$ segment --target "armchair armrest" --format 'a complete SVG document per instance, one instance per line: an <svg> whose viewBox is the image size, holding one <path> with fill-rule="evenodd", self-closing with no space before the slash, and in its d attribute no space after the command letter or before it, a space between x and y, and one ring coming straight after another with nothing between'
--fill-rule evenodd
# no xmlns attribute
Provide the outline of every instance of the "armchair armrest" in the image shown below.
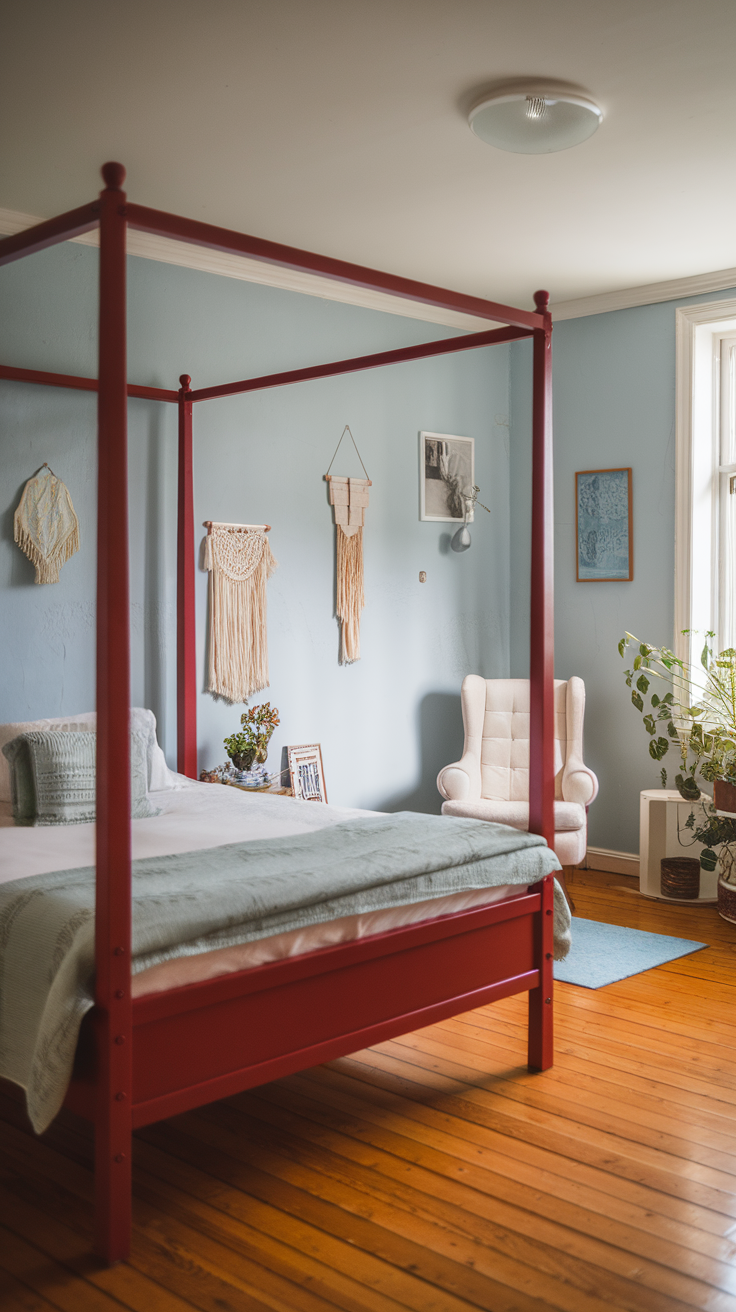
<svg viewBox="0 0 736 1312"><path fill-rule="evenodd" d="M563 771L562 784L562 800L574 802L587 806L591 804L597 795L599 787L597 777L594 772L587 767L579 757L570 756L567 760Z"/></svg>
<svg viewBox="0 0 736 1312"><path fill-rule="evenodd" d="M477 800L480 796L480 772L478 759L474 754L466 753L461 760L445 767L438 773L437 784L438 789L445 800L456 801L466 801Z"/></svg>

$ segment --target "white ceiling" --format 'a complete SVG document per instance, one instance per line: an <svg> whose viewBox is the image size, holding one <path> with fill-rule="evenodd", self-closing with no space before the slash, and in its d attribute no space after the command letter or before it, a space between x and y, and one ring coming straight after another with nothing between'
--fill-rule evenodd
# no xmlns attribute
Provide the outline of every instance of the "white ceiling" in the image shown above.
<svg viewBox="0 0 736 1312"><path fill-rule="evenodd" d="M138 202L509 303L530 304L532 290L545 286L558 301L736 266L736 169L734 165L736 3L724 0L325 0L5 0L0 51L0 207L46 217L77 205L100 189L98 166L111 157L127 165L129 195ZM604 108L604 124L590 140L573 150L546 156L515 156L489 148L471 134L465 116L474 96L493 84L524 76L562 80L585 88Z"/></svg>

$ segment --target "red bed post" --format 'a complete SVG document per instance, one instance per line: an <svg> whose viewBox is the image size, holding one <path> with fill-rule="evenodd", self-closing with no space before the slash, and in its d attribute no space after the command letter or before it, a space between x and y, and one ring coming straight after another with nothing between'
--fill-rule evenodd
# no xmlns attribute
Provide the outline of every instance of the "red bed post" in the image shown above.
<svg viewBox="0 0 736 1312"><path fill-rule="evenodd" d="M554 625L553 602L553 516L551 318L548 309L549 293L539 290L533 295L538 312L545 316L545 326L533 333L533 423L530 678L529 830L543 836L551 848L554 842ZM541 922L536 932L535 955L540 975L540 985L529 993L529 1065L536 1069L547 1069L553 1060L552 951L551 940L552 904L552 882L545 881Z"/></svg>
<svg viewBox="0 0 736 1312"><path fill-rule="evenodd" d="M129 741L130 691L127 479L126 274L125 168L110 162L101 169L106 188L100 195L100 280L98 436L97 693L96 954L97 1059L95 1137L96 1251L110 1263L128 1256L130 1236L132 1059L131 962L131 858Z"/></svg>
<svg viewBox="0 0 736 1312"><path fill-rule="evenodd" d="M177 549L177 770L193 779L197 778L195 589L195 550L194 533L191 377L183 374L180 378L178 445L178 526Z"/></svg>
<svg viewBox="0 0 736 1312"><path fill-rule="evenodd" d="M547 876L533 889L541 891L541 912L535 913L534 932L534 958L539 974L539 986L529 991L528 1064L530 1069L539 1071L548 1069L553 1065L554 1051L553 1020L553 972L554 884L552 876Z"/></svg>
<svg viewBox="0 0 736 1312"><path fill-rule="evenodd" d="M530 661L530 752L529 775L530 831L542 835L552 847L554 838L554 678L552 426L551 319L547 307L549 297L547 291L538 291L534 297L538 311L546 316L545 329L533 331L533 437Z"/></svg>

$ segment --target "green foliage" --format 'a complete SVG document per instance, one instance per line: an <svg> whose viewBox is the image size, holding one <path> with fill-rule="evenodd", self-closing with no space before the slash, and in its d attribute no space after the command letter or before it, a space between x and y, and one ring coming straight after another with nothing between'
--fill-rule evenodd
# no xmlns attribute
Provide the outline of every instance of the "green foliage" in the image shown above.
<svg viewBox="0 0 736 1312"><path fill-rule="evenodd" d="M669 744L666 738L660 736L657 740L652 739L649 743L649 753L652 758L657 761L661 760L669 750Z"/></svg>
<svg viewBox="0 0 736 1312"><path fill-rule="evenodd" d="M733 852L736 841L736 821L729 817L717 814L711 801L701 800L702 818L697 822L694 811L690 813L684 827L692 833L692 842L704 845L700 858L701 868L707 871L714 871L720 854L714 849L729 849Z"/></svg>
<svg viewBox="0 0 736 1312"><path fill-rule="evenodd" d="M278 708L273 708L268 702L251 708L241 715L241 730L224 739L224 744L230 757L238 769L250 769L254 763L262 763L266 760L269 741L275 729L280 722Z"/></svg>
<svg viewBox="0 0 736 1312"><path fill-rule="evenodd" d="M688 801L696 801L700 799L701 791L692 775L686 777L679 773L675 779L675 783L678 790L683 798Z"/></svg>
<svg viewBox="0 0 736 1312"><path fill-rule="evenodd" d="M652 759L660 762L677 743L680 770L675 777L675 785L685 801L700 802L702 816L698 821L692 811L683 827L692 834L691 843L703 844L700 860L702 870L713 871L721 860L721 876L736 882L736 820L718 814L710 798L702 796L697 777L710 784L720 779L736 785L736 649L727 649L715 656L709 640L715 635L708 631L700 658L700 668L693 668L669 650L643 643L628 632L617 644L622 659L632 646L632 667L624 671L626 684L649 738L648 749ZM666 789L668 774L663 767L660 774L662 787ZM667 737L657 735L657 727L666 728ZM650 693L651 686L660 689Z"/></svg>
<svg viewBox="0 0 736 1312"><path fill-rule="evenodd" d="M700 658L700 669L695 670L667 648L659 648L643 642L627 632L617 645L622 659L632 647L632 667L624 671L626 684L631 690L631 702L642 716L643 725L650 738L648 749L652 760L661 761L673 746L679 749L681 771L676 777L676 783L686 800L695 800L699 795L697 776L709 784L719 778L736 784L736 650L728 649L715 656L710 644L713 634L708 632ZM658 725L667 733L657 737Z"/></svg>

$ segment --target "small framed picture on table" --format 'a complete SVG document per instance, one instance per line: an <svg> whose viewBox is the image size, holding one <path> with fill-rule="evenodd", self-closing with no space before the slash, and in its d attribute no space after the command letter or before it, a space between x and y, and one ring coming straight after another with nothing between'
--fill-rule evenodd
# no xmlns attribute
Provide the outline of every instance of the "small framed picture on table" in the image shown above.
<svg viewBox="0 0 736 1312"><path fill-rule="evenodd" d="M319 744L308 744L288 747L288 764L291 777L291 785L294 798L298 800L327 803L321 749Z"/></svg>

